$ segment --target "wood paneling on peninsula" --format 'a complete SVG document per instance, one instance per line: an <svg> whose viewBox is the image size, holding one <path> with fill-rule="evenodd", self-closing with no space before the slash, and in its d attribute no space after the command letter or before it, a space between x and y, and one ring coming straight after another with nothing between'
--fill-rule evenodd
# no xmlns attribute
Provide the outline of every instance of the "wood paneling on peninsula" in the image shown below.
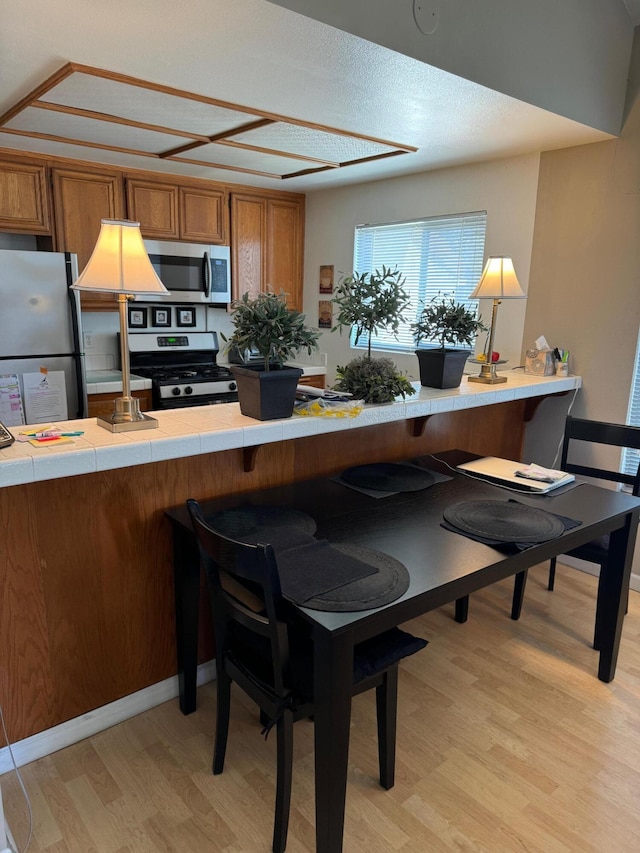
<svg viewBox="0 0 640 853"><path fill-rule="evenodd" d="M519 400L433 415L427 420L423 436L411 437L406 420L341 431L337 441L335 432L263 445L250 474L243 471L243 448L9 487L0 490L0 535L4 544L0 554L0 573L4 579L0 606L0 644L3 649L0 686L5 715L13 740L20 740L176 674L171 538L163 511L192 497L203 500L338 472L346 467L373 461L398 459L457 447L473 452L520 458L527 399ZM212 657L211 621L203 604L201 661Z"/></svg>

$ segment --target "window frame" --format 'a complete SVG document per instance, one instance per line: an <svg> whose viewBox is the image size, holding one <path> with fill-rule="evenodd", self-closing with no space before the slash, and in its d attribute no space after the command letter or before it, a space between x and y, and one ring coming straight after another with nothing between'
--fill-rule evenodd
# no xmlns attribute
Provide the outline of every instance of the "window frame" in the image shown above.
<svg viewBox="0 0 640 853"><path fill-rule="evenodd" d="M424 304L439 296L450 297L479 313L479 302L467 298L481 278L485 257L487 210L479 210L382 223L356 225L354 231L353 268L359 273L372 272L385 266L400 269L406 280L405 287L411 295L410 305L398 336L384 330L372 336L371 349L383 352L414 353L416 347L410 327L418 318ZM355 345L355 330L352 328L349 340L352 349L367 350L369 335L365 332ZM437 347L437 341L421 341L419 349ZM401 262L404 251L405 265Z"/></svg>

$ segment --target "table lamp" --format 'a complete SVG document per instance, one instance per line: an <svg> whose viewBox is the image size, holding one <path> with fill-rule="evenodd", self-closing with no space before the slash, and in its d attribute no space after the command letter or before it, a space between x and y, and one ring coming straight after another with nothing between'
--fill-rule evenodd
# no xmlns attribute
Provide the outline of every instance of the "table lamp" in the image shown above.
<svg viewBox="0 0 640 853"><path fill-rule="evenodd" d="M517 279L511 258L499 256L490 256L487 261L480 280L469 298L473 299L492 298L493 302L491 322L486 357L486 362L482 364L480 374L476 376L469 376L467 381L491 384L497 384L507 382L507 377L496 375L496 366L492 361L494 337L498 306L504 298L527 298Z"/></svg>
<svg viewBox="0 0 640 853"><path fill-rule="evenodd" d="M110 418L97 418L99 425L113 432L154 428L158 427L158 421L142 413L139 408L139 400L130 395L130 382L127 303L137 294L146 294L153 292L164 295L168 292L154 270L144 246L138 222L103 219L97 241L92 254L86 266L71 289L117 294L120 318L120 338L123 396L114 400L114 411Z"/></svg>

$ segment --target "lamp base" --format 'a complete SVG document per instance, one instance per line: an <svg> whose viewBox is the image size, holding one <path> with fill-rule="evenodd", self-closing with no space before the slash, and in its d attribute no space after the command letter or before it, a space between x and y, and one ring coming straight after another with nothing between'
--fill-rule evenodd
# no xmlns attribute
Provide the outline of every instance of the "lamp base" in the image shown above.
<svg viewBox="0 0 640 853"><path fill-rule="evenodd" d="M159 424L157 420L141 412L139 408L139 399L132 397L121 397L114 400L114 411L109 418L98 417L97 420L98 425L113 432L120 432L145 429L157 428Z"/></svg>
<svg viewBox="0 0 640 853"><path fill-rule="evenodd" d="M508 382L506 376L498 376L496 373L496 365L492 363L490 364L482 364L480 375L469 376L467 381L488 384L500 384Z"/></svg>

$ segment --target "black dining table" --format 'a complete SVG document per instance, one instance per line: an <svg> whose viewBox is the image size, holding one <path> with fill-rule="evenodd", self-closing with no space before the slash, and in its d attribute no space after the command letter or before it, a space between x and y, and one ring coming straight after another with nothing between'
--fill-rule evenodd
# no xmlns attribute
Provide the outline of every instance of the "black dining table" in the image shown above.
<svg viewBox="0 0 640 853"><path fill-rule="evenodd" d="M455 465L470 458L468 454L453 451L404 461L408 463L450 475L428 488L376 497L327 477L200 502L205 515L239 507L264 506L294 509L313 517L317 526L316 536L335 544L354 545L382 552L403 563L409 574L409 587L397 600L376 609L345 612L314 610L290 602L291 619L305 623L314 643L316 848L319 853L337 853L342 850L347 776L354 645L402 623L448 603L460 601L476 591L609 533L609 562L598 597L596 618L599 640L598 679L608 683L614 678L627 598L640 506L640 500L627 494L584 483L564 487L544 496L512 491L455 473ZM557 537L519 550L488 545L443 527L443 512L458 503L479 500L514 501L580 522ZM188 714L195 709L200 575L199 555L186 507L182 506L166 511L173 527L177 646L181 711Z"/></svg>

